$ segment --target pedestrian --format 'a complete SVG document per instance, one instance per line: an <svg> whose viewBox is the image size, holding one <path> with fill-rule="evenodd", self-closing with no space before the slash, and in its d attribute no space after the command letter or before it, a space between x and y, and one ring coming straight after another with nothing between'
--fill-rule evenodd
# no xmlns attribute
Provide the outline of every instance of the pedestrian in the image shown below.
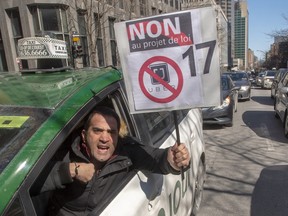
<svg viewBox="0 0 288 216"><path fill-rule="evenodd" d="M132 171L144 170L160 174L180 174L181 169L187 170L190 165L190 155L185 145L181 143L165 149L156 148L142 144L137 139L127 136L122 131L123 137L119 136L121 122L119 117L115 111L107 107L96 107L90 114L85 122L81 135L77 136L74 140L69 151L61 161L57 161L44 184L42 191L53 190L48 209L50 215L87 215L95 208L100 205L104 198L117 189L127 178L128 173Z"/></svg>

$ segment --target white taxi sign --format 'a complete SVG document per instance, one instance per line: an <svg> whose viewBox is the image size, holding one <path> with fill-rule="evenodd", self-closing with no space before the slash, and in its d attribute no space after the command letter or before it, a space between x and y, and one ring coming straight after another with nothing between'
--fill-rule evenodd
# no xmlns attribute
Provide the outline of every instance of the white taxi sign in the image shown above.
<svg viewBox="0 0 288 216"><path fill-rule="evenodd" d="M66 59L68 58L68 54L66 44L66 42L62 40L55 39L48 37L26 37L28 38L23 38L18 40L18 59L43 59L41 58L50 59Z"/></svg>
<svg viewBox="0 0 288 216"><path fill-rule="evenodd" d="M123 22L115 23L116 38L122 67L127 88L130 109L132 113L143 112L153 112L159 110L171 110L198 107L220 105L220 67L219 54L217 42L216 17L215 9L212 7L208 7L160 15L147 18Z"/></svg>

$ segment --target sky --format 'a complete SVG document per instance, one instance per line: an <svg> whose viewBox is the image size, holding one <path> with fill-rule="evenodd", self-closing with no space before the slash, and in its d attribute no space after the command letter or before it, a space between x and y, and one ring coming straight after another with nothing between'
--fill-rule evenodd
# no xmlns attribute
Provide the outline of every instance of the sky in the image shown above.
<svg viewBox="0 0 288 216"><path fill-rule="evenodd" d="M249 15L249 22L248 39L249 37L248 46L249 48L254 51L254 55L255 55L260 59L264 59L264 52L270 51L270 45L274 43L274 38L268 35L278 30L284 29L288 29L288 20L285 20L284 16L288 17L288 0L247 0Z"/></svg>

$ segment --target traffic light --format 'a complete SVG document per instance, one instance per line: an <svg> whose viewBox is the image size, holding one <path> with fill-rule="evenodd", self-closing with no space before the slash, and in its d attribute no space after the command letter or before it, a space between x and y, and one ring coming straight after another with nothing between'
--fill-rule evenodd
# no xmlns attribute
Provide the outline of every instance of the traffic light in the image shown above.
<svg viewBox="0 0 288 216"><path fill-rule="evenodd" d="M82 57L83 55L83 50L81 45L77 45L77 57Z"/></svg>
<svg viewBox="0 0 288 216"><path fill-rule="evenodd" d="M77 54L78 56L77 50L77 46L73 45L72 48L72 54L73 58L77 58L78 57Z"/></svg>

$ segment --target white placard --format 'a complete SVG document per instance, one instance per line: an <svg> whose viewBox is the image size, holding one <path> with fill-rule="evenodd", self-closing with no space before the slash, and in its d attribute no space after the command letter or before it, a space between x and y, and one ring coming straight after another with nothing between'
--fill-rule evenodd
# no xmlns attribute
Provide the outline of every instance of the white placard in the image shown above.
<svg viewBox="0 0 288 216"><path fill-rule="evenodd" d="M217 41L216 18L216 14L213 7L207 7L192 10L160 15L147 18L123 22L115 23L116 38L128 95L130 109L132 113L143 112L153 112L159 110L170 110L220 105L220 74L219 53Z"/></svg>

